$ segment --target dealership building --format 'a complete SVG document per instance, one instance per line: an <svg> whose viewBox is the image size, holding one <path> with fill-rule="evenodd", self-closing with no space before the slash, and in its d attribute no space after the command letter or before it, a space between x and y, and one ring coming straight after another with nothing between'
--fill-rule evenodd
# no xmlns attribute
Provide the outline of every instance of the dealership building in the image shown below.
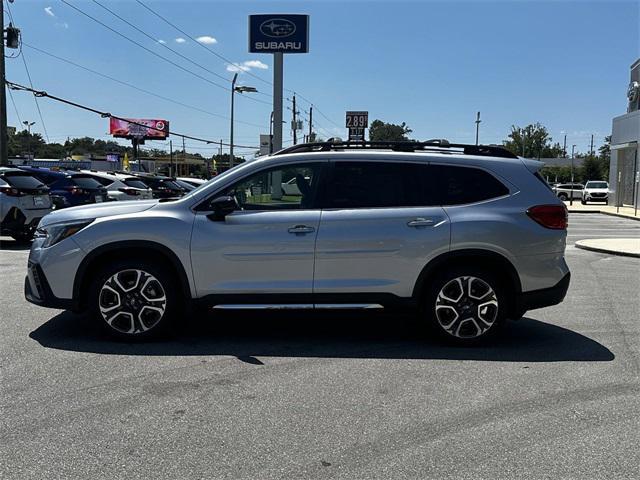
<svg viewBox="0 0 640 480"><path fill-rule="evenodd" d="M609 204L619 206L627 205L639 207L640 167L638 148L640 141L640 58L631 65L631 78L627 94L628 100L627 113L613 119L611 145L610 175L609 180L611 190Z"/></svg>

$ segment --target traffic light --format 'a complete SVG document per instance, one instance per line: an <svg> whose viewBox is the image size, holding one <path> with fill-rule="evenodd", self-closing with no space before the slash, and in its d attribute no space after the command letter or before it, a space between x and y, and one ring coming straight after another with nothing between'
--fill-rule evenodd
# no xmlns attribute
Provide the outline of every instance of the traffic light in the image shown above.
<svg viewBox="0 0 640 480"><path fill-rule="evenodd" d="M20 42L20 29L13 27L11 23L6 29L6 47L9 48L15 49L19 48Z"/></svg>

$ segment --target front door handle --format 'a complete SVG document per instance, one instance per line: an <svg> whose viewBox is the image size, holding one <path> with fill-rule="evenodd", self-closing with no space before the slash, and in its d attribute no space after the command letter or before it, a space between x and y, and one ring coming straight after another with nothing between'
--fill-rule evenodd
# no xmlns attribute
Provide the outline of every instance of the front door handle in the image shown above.
<svg viewBox="0 0 640 480"><path fill-rule="evenodd" d="M312 233L316 230L314 229L316 228L304 225L296 225L294 226L289 228L287 232L298 235L303 234Z"/></svg>
<svg viewBox="0 0 640 480"><path fill-rule="evenodd" d="M429 219L420 217L410 221L407 224L407 226L412 227L420 227L431 226L435 223L433 219Z"/></svg>

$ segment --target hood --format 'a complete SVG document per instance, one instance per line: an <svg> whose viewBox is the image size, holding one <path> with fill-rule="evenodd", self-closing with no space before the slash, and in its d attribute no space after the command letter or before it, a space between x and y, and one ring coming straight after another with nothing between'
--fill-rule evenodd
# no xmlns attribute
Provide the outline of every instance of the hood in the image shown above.
<svg viewBox="0 0 640 480"><path fill-rule="evenodd" d="M41 227L55 223L78 220L91 219L141 212L149 209L158 204L158 200L134 200L130 201L118 201L84 205L53 211L41 219L39 226Z"/></svg>

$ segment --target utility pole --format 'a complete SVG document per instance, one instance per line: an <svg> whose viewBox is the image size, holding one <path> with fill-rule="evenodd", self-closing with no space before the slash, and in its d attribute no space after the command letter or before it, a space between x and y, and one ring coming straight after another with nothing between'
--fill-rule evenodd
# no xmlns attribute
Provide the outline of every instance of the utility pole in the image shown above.
<svg viewBox="0 0 640 480"><path fill-rule="evenodd" d="M2 11L2 15L0 15L0 30L2 33L2 40L0 43L0 79L2 84L0 90L0 165L8 165L8 147L7 120L6 97L5 57L4 50L5 45L4 14L4 0L0 0L0 8Z"/></svg>
<svg viewBox="0 0 640 480"><path fill-rule="evenodd" d="M23 123L27 128L28 135L27 142L27 146L28 156L31 157L31 132L30 130L31 126L35 125L36 122L23 121Z"/></svg>
<svg viewBox="0 0 640 480"><path fill-rule="evenodd" d="M284 55L281 51L273 54L274 65L273 72L273 145L273 151L276 152L282 149L282 131L283 111L282 107L283 87L283 57Z"/></svg>
<svg viewBox="0 0 640 480"><path fill-rule="evenodd" d="M230 155L229 162L229 167L231 168L233 167L234 149L234 100L235 86L238 75L236 72L232 80L231 93L231 111L230 140L229 151Z"/></svg>
<svg viewBox="0 0 640 480"><path fill-rule="evenodd" d="M475 144L478 145L479 143L479 126L481 122L480 117L480 112L477 112L477 118L475 122L476 124L476 135Z"/></svg>
<svg viewBox="0 0 640 480"><path fill-rule="evenodd" d="M183 151L183 165L186 165L186 152L185 141L185 137L182 137ZM177 167L177 165L175 166ZM177 168L175 169L177 170Z"/></svg>
<svg viewBox="0 0 640 480"><path fill-rule="evenodd" d="M594 155L593 146L594 136L592 133L591 137L590 150L590 156L593 157Z"/></svg>
<svg viewBox="0 0 640 480"><path fill-rule="evenodd" d="M571 178L570 199L570 203L571 207L573 205L573 201L574 173L574 159L575 149L576 145L572 145L571 162Z"/></svg>
<svg viewBox="0 0 640 480"><path fill-rule="evenodd" d="M308 142L311 142L312 136L312 129L313 111L313 107L311 104L309 111L309 127Z"/></svg>
<svg viewBox="0 0 640 480"><path fill-rule="evenodd" d="M174 172L173 165L173 155L172 144L172 140L170 140L170 161L169 176L172 176L173 170Z"/></svg>
<svg viewBox="0 0 640 480"><path fill-rule="evenodd" d="M296 107L296 98L294 93L293 98L293 118L292 122L293 134L293 145L297 145L297 128Z"/></svg>
<svg viewBox="0 0 640 480"><path fill-rule="evenodd" d="M522 157L525 157L525 145L526 135L524 127L522 130Z"/></svg>
<svg viewBox="0 0 640 480"><path fill-rule="evenodd" d="M566 160L567 153L566 146L567 135L565 133L564 137L563 150L563 156Z"/></svg>

